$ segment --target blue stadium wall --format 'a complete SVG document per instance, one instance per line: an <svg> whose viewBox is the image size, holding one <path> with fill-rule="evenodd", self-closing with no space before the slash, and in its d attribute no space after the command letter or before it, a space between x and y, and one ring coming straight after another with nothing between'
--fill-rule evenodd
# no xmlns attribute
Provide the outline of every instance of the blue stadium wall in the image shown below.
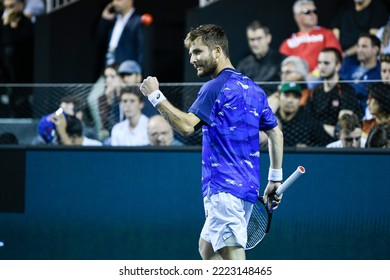
<svg viewBox="0 0 390 280"><path fill-rule="evenodd" d="M146 149L63 149L11 148L0 148L0 241L5 243L0 249L0 259L186 259L198 259L197 242L204 218L200 187L201 153L199 149L160 150ZM284 162L285 177L299 165L306 166L307 172L285 195L283 203L275 214L271 231L265 240L256 248L248 252L247 259L273 259L277 260L314 259L390 259L390 207L388 201L390 194L390 159L389 152L375 151L363 151L359 152L343 151L333 152L309 149L286 151ZM263 187L265 185L269 158L267 152L263 152L261 158Z"/></svg>

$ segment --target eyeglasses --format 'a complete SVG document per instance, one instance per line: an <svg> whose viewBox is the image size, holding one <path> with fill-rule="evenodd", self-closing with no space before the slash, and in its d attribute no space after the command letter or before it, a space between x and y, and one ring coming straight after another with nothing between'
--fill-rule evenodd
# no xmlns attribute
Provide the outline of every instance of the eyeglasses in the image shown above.
<svg viewBox="0 0 390 280"><path fill-rule="evenodd" d="M309 15L313 14L317 15L317 10L309 10L305 9L300 12L305 15Z"/></svg>

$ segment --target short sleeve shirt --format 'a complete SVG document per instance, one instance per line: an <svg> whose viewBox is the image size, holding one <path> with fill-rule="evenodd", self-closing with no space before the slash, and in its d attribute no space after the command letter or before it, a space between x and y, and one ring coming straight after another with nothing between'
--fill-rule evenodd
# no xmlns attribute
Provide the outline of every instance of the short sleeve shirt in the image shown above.
<svg viewBox="0 0 390 280"><path fill-rule="evenodd" d="M317 60L319 54L324 48L329 47L333 47L337 49L342 53L342 50L339 42L332 31L332 30L322 27L318 26L312 30L308 32L300 32L292 34L292 36L284 41L282 43L279 49L279 52L287 56L297 56L301 58L306 60L309 66L309 70L312 71L316 69L318 63Z"/></svg>
<svg viewBox="0 0 390 280"><path fill-rule="evenodd" d="M203 196L210 195L221 192L226 192L244 200L255 203L258 199L260 179L260 156L259 131L264 131L272 129L277 126L277 121L268 104L265 92L255 83L247 77L233 69L227 68L220 72L218 76L202 86L195 101L189 110L196 115L205 123L202 128L203 134L202 169L202 190Z"/></svg>

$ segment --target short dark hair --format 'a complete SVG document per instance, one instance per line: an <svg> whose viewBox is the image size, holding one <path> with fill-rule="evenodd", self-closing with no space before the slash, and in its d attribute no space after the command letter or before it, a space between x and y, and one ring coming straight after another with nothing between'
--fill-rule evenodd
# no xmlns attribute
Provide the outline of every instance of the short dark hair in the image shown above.
<svg viewBox="0 0 390 280"><path fill-rule="evenodd" d="M372 34L368 33L363 33L361 34L360 34L358 39L363 38L369 38L371 42L372 46L375 46L379 48L380 51L381 46L381 42L379 38Z"/></svg>
<svg viewBox="0 0 390 280"><path fill-rule="evenodd" d="M206 25L201 25L195 29L192 29L187 35L184 41L185 46L188 50L191 45L196 39L200 38L202 41L210 50L215 48L216 46L220 46L226 57L229 58L230 56L227 36L224 30L220 26L212 24L204 24Z"/></svg>
<svg viewBox="0 0 390 280"><path fill-rule="evenodd" d="M73 116L66 116L66 131L69 136L76 136L81 137L83 134L83 127L81 121L77 118Z"/></svg>
<svg viewBox="0 0 390 280"><path fill-rule="evenodd" d="M270 30L268 26L262 22L261 22L258 20L254 20L247 26L246 30L254 30L261 29L263 30L265 34L270 34Z"/></svg>
<svg viewBox="0 0 390 280"><path fill-rule="evenodd" d="M331 47L327 47L323 49L322 48L321 53L324 52L328 52L329 54L329 52L334 54L336 58L336 62L341 64L343 60L342 54L337 48Z"/></svg>
<svg viewBox="0 0 390 280"><path fill-rule="evenodd" d="M377 100L379 108L386 114L390 114L390 86L386 84L382 83L373 83L369 85L368 84L367 88L369 96Z"/></svg>
<svg viewBox="0 0 390 280"><path fill-rule="evenodd" d="M386 123L382 123L371 128L368 138L367 137L366 147L371 148L382 148L389 147L390 141L390 124Z"/></svg>
<svg viewBox="0 0 390 280"><path fill-rule="evenodd" d="M132 94L136 95L141 103L144 103L144 96L140 90L138 86L126 86L122 88L121 87L119 98L120 102L123 94Z"/></svg>
<svg viewBox="0 0 390 280"><path fill-rule="evenodd" d="M353 132L356 128L362 128L362 124L358 116L354 113L353 114L345 113L339 118L338 123L338 132L341 133L342 131L348 134Z"/></svg>
<svg viewBox="0 0 390 280"><path fill-rule="evenodd" d="M77 96L73 95L65 95L67 96L63 96L60 100L60 103L73 103L75 104L77 102L78 98Z"/></svg>

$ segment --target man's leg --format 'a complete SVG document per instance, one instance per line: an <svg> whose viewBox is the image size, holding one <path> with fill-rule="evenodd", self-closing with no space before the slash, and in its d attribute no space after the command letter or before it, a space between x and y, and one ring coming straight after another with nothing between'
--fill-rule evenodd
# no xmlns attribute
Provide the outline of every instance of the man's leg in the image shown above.
<svg viewBox="0 0 390 280"><path fill-rule="evenodd" d="M222 260L221 256L213 250L211 243L210 243L206 241L202 238L200 238L199 241L199 251L201 256L203 260Z"/></svg>
<svg viewBox="0 0 390 280"><path fill-rule="evenodd" d="M224 247L217 251L223 260L245 260L246 258L245 250L240 246L228 246Z"/></svg>

